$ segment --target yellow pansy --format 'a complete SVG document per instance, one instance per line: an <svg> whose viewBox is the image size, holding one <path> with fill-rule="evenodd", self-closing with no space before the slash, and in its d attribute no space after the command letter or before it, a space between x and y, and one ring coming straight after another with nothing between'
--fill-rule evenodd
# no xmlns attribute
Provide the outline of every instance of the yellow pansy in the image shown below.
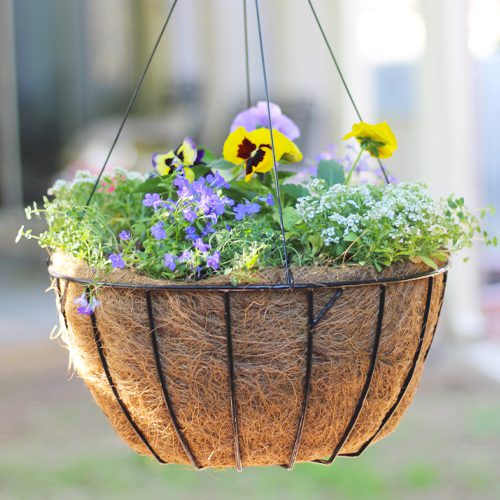
<svg viewBox="0 0 500 500"><path fill-rule="evenodd" d="M373 156L377 158L389 158L398 147L397 140L388 124L384 122L374 125L363 122L361 122L354 125L351 132L346 135L343 139L344 140L354 137L358 140L362 148L369 152Z"/></svg>
<svg viewBox="0 0 500 500"><path fill-rule="evenodd" d="M255 173L264 173L272 170L274 163L271 145L271 134L269 128L260 128L249 132L243 127L239 127L229 135L225 142L223 149L223 156L225 160L236 165L245 164L245 180L249 181ZM299 148L289 139L279 131L273 130L273 136L276 161L286 161L290 163L302 161L303 156Z"/></svg>
<svg viewBox="0 0 500 500"><path fill-rule="evenodd" d="M202 163L204 152L202 149L197 149L195 142L191 138L187 137L179 147L174 151L172 150L166 153L157 153L153 155L153 165L160 176L168 175L178 168L182 168L186 179L190 182L194 182L195 176L193 171L190 167Z"/></svg>

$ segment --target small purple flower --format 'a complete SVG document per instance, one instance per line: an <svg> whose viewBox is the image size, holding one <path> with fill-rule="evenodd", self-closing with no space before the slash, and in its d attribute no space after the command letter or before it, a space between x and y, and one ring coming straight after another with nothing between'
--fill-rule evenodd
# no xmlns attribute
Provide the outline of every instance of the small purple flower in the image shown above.
<svg viewBox="0 0 500 500"><path fill-rule="evenodd" d="M232 229L230 225L228 224L227 223L225 227L227 231L231 231Z"/></svg>
<svg viewBox="0 0 500 500"><path fill-rule="evenodd" d="M174 271L176 268L176 261L175 263L176 257L173 255L168 253L164 255L164 266L171 270L169 271Z"/></svg>
<svg viewBox="0 0 500 500"><path fill-rule="evenodd" d="M220 260L220 253L221 252L217 251L213 253L214 254L208 256L206 262L208 267L212 267L215 271L219 268Z"/></svg>
<svg viewBox="0 0 500 500"><path fill-rule="evenodd" d="M245 204L239 204L234 207L233 211L235 214L235 220L241 220L247 216L255 214L260 211L261 207L258 203L251 203L246 200Z"/></svg>
<svg viewBox="0 0 500 500"><path fill-rule="evenodd" d="M201 236L204 237L210 234L215 233L215 231L213 228L211 223L207 223L206 227L202 230Z"/></svg>
<svg viewBox="0 0 500 500"><path fill-rule="evenodd" d="M268 194L267 199L266 197L265 201L269 206L273 206L275 203L274 197L273 194Z"/></svg>
<svg viewBox="0 0 500 500"><path fill-rule="evenodd" d="M252 131L259 127L269 128L269 119L267 105L266 101L259 101L256 107L252 107L238 114L234 120L231 129L231 133L239 127L243 127L248 131ZM270 103L271 118L273 129L282 133L292 141L296 139L300 136L300 131L296 124L289 118L282 114L280 107L275 104Z"/></svg>
<svg viewBox="0 0 500 500"><path fill-rule="evenodd" d="M122 269L126 266L121 253L119 254L114 253L110 254L109 259L113 267L113 268L117 268Z"/></svg>
<svg viewBox="0 0 500 500"><path fill-rule="evenodd" d="M147 193L144 198L143 203L144 206L148 207L152 207L156 210L158 208L162 205L162 200L159 194L157 193Z"/></svg>
<svg viewBox="0 0 500 500"><path fill-rule="evenodd" d="M228 189L230 187L229 185L217 170L214 175L211 174L207 175L206 180L208 184L215 188L224 188Z"/></svg>
<svg viewBox="0 0 500 500"><path fill-rule="evenodd" d="M166 237L166 233L164 229L164 223L162 222L158 222L158 223L151 227L151 234L153 235L155 239L160 240L165 239Z"/></svg>
<svg viewBox="0 0 500 500"><path fill-rule="evenodd" d="M131 238L131 233L128 231L124 230L119 233L119 238L123 241L129 241Z"/></svg>
<svg viewBox="0 0 500 500"><path fill-rule="evenodd" d="M186 262L192 259L192 252L189 250L185 250L180 256L178 260L180 261L178 262Z"/></svg>
<svg viewBox="0 0 500 500"><path fill-rule="evenodd" d="M198 217L195 211L189 208L188 208L184 210L183 211L183 215L186 221L190 223L193 223Z"/></svg>
<svg viewBox="0 0 500 500"><path fill-rule="evenodd" d="M91 298L90 303L87 300L85 293L79 297L74 300L75 305L79 306L77 310L79 314L90 315L94 313L96 309L101 303L94 297Z"/></svg>
<svg viewBox="0 0 500 500"><path fill-rule="evenodd" d="M192 226L188 226L185 230L186 235L186 239L189 240L194 241L198 239L199 237L198 233L196 232L196 228Z"/></svg>
<svg viewBox="0 0 500 500"><path fill-rule="evenodd" d="M201 252L208 252L210 249L211 248L209 244L204 243L202 239L200 238L198 238L194 243L194 247L197 249Z"/></svg>

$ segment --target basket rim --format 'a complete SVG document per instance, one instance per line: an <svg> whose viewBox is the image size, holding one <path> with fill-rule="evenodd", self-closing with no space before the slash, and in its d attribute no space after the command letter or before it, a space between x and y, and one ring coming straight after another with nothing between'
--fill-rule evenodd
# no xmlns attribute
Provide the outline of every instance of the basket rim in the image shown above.
<svg viewBox="0 0 500 500"><path fill-rule="evenodd" d="M290 284L286 283L281 283L261 284L257 283L233 285L227 284L180 284L170 283L166 284L152 283L132 283L94 280L72 276L57 272L50 264L48 268L49 275L54 278L63 280L81 285L126 289L143 290L169 290L201 292L206 291L217 291L221 292L244 291L279 290L307 289L330 288L344 288L366 286L373 286L409 282L424 279L442 274L449 271L449 265L447 264L437 269L433 269L417 273L395 276L389 276L376 278L341 280L326 282L319 282L315 283L311 282Z"/></svg>

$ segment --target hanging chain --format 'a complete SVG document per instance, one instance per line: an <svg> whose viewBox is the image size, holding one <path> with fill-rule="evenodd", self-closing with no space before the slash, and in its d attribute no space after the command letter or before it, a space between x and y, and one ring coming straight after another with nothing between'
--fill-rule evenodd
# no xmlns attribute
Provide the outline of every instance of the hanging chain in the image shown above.
<svg viewBox="0 0 500 500"><path fill-rule="evenodd" d="M330 54L332 60L335 66L342 83L346 91L354 109L360 121L364 121L355 102L351 92L348 86L337 60L336 56L335 56L331 45L321 23L314 7L311 0L307 0L316 22ZM382 173L387 184L390 184L390 180L388 176L385 168L382 163L380 159L377 159L380 169Z"/></svg>
<svg viewBox="0 0 500 500"><path fill-rule="evenodd" d="M117 133L110 149L86 203L88 207L95 193L101 178L109 162L111 156L121 135L125 124L127 120L148 72L152 62L172 16L172 14L179 0L174 0L164 24L158 37L141 76L137 84L122 120Z"/></svg>
<svg viewBox="0 0 500 500"><path fill-rule="evenodd" d="M273 160L273 166L275 186L281 231L283 251L283 257L288 285L292 288L294 285L293 276L290 267L287 250L285 229L284 226L283 209L282 205L278 174L277 161L274 142L272 122L271 117L270 102L264 50L264 46L259 8L259 0L255 0L255 4L257 20L261 60L262 68L267 107L267 112L268 116L271 141L271 145Z"/></svg>

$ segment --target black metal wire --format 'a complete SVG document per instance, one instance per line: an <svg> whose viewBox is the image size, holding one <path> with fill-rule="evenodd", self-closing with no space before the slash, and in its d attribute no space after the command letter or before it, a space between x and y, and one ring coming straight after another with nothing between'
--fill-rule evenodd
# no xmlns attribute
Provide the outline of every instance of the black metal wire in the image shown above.
<svg viewBox="0 0 500 500"><path fill-rule="evenodd" d="M230 396L231 421L232 427L233 443L235 458L235 463L236 469L240 472L242 469L242 465L239 441L239 436L238 413L236 397L236 388L234 364L234 358L232 340L231 298L229 292L224 292L224 314L226 326L226 339L227 357L228 373Z"/></svg>
<svg viewBox="0 0 500 500"><path fill-rule="evenodd" d="M266 99L271 141L271 145L273 160L273 167L275 182L275 186L282 240L283 250L283 257L286 273L287 282L290 288L294 286L294 282L287 251L285 228L284 227L283 209L282 205L278 174L277 161L274 142L272 120L271 121L270 100L264 50L264 44L260 17L259 4L259 0L255 0L255 3L259 40L261 61Z"/></svg>
<svg viewBox="0 0 500 500"><path fill-rule="evenodd" d="M313 325L315 326L322 320L325 315L333 306L341 296L342 295L344 290L342 289L338 289L340 290L336 290L330 299L327 303L313 320Z"/></svg>
<svg viewBox="0 0 500 500"><path fill-rule="evenodd" d="M328 38L321 23L314 7L311 0L307 0L316 22L330 54L332 60L335 66L340 78L343 85L347 93L353 107L360 121L364 121L359 110L357 106L338 62ZM380 159L377 159L378 164L381 171L387 184L390 184L390 180L388 176L385 168L382 163Z"/></svg>
<svg viewBox="0 0 500 500"><path fill-rule="evenodd" d="M362 409L371 385L378 355L380 341L383 325L383 320L385 307L386 293L386 286L381 284L380 289L378 314L376 330L373 345L369 368L365 380L361 393L352 416L341 438L334 449L330 457L326 460L315 460L312 462L324 465L331 465L336 458L349 437L357 421Z"/></svg>
<svg viewBox="0 0 500 500"><path fill-rule="evenodd" d="M155 323L152 296L150 290L146 290L146 299L148 319L152 345L156 368L161 387L163 399L174 428L176 434L184 451L193 467L198 470L202 469L183 433L176 415L171 398L169 393L160 355Z"/></svg>
<svg viewBox="0 0 500 500"><path fill-rule="evenodd" d="M432 297L434 277L429 277L428 282L427 293L425 306L419 338L416 350L412 362L412 364L403 383L396 400L384 417L381 423L374 434L365 442L357 452L343 456L360 456L366 448L374 441L391 418L401 403L413 378L420 356L426 332Z"/></svg>
<svg viewBox="0 0 500 500"><path fill-rule="evenodd" d="M243 0L243 8L244 34L245 56L246 80L247 104L247 108L250 108L252 104L251 96L250 75L249 51L248 30L247 2L248 0Z"/></svg>
<svg viewBox="0 0 500 500"><path fill-rule="evenodd" d="M149 283L143 284L97 281L90 279L79 278L65 275L57 272L49 267L49 273L52 277L61 279L83 285L93 285L101 287L109 287L140 290L181 290L197 292L213 291L224 292L254 291L273 290L280 290L289 289L289 285L281 283L275 284L220 285L211 285L195 284L191 285L161 284L157 284ZM363 286L373 286L383 284L409 282L442 274L448 270L448 266L445 266L440 269L396 277L385 277L360 280L342 280L330 282L316 283L295 283L293 287L299 289L322 288L343 288Z"/></svg>
<svg viewBox="0 0 500 500"><path fill-rule="evenodd" d="M284 467L289 470L293 469L296 461L303 432L308 405L311 386L312 364L313 336L313 330L315 326L314 315L314 298L313 289L306 290L307 308L308 313L307 324L307 335L306 358L306 369L304 377L303 399L299 421L290 458L288 464Z"/></svg>
<svg viewBox="0 0 500 500"><path fill-rule="evenodd" d="M158 37L141 76L137 84L122 120L117 133L110 149L103 165L99 173L95 183L86 203L86 207L89 205L95 193L101 178L107 166L111 156L121 135L122 131L127 120L148 72L154 57L168 25L170 21L173 12L177 4L178 0L174 0L167 17Z"/></svg>
<svg viewBox="0 0 500 500"><path fill-rule="evenodd" d="M95 313L91 313L90 317L93 333L94 340L96 345L100 362L112 392L125 417L137 436L156 459L160 463L165 464L166 462L159 456L137 424L135 422L127 407L121 398L112 377L106 357L100 332L98 328ZM90 300L90 294L87 289L87 300Z"/></svg>

